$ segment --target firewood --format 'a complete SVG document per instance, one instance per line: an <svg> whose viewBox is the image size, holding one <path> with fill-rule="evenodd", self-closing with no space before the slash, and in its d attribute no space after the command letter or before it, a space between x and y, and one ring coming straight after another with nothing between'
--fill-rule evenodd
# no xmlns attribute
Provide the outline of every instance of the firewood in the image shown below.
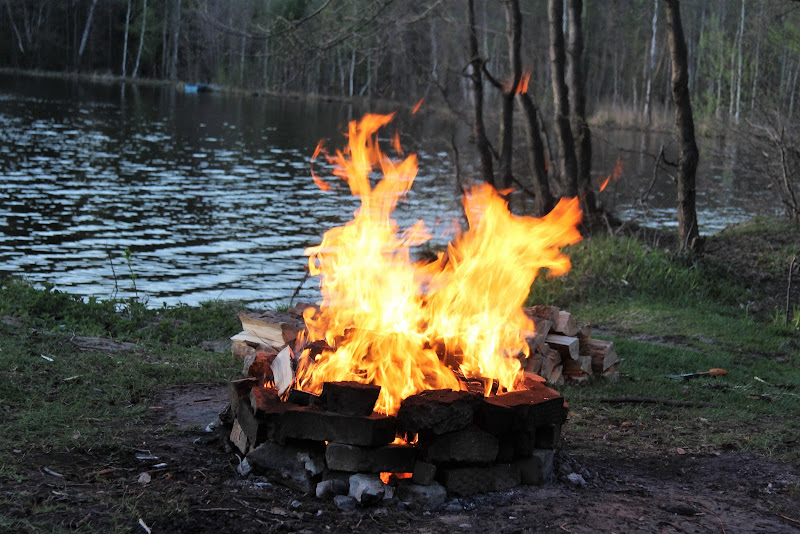
<svg viewBox="0 0 800 534"><path fill-rule="evenodd" d="M580 326L578 333L576 335L581 343L585 342L591 338L592 329L591 324L586 323Z"/></svg>
<svg viewBox="0 0 800 534"><path fill-rule="evenodd" d="M619 367L620 363L618 362L610 366L608 369L604 370L601 376L605 379L611 381L615 381L619 379Z"/></svg>
<svg viewBox="0 0 800 534"><path fill-rule="evenodd" d="M286 346L283 350L281 350L273 361L270 366L273 372L274 382L279 395L283 395L289 388L294 381L294 372L292 366L293 355L290 347Z"/></svg>
<svg viewBox="0 0 800 534"><path fill-rule="evenodd" d="M559 385L564 384L563 369L562 365L558 363L550 374L548 380L549 383Z"/></svg>
<svg viewBox="0 0 800 534"><path fill-rule="evenodd" d="M588 339L580 343L580 354L591 357L592 364L592 372L596 375L600 375L607 369L620 361L616 353L613 342L609 341L594 339Z"/></svg>
<svg viewBox="0 0 800 534"><path fill-rule="evenodd" d="M256 353L256 348L252 347L245 342L240 340L234 340L232 344L231 349L233 356L243 361L247 356Z"/></svg>
<svg viewBox="0 0 800 534"><path fill-rule="evenodd" d="M551 323L556 324L557 322L560 309L555 306L550 306L538 305L522 309L530 318L537 317L551 321Z"/></svg>
<svg viewBox="0 0 800 534"><path fill-rule="evenodd" d="M588 376L592 374L592 365L593 361L591 356L578 356L576 359L562 356L561 362L564 370L564 374L568 374L572 376L582 375L584 374Z"/></svg>
<svg viewBox="0 0 800 534"><path fill-rule="evenodd" d="M239 314L243 329L247 332L259 338L264 342L272 347L279 348L288 343L293 343L297 336L297 334L305 328L303 321L288 315L273 311L256 312L244 311Z"/></svg>
<svg viewBox="0 0 800 534"><path fill-rule="evenodd" d="M556 367L561 366L561 356L559 352L554 349L548 348L543 358L539 375L552 382L551 378Z"/></svg>
<svg viewBox="0 0 800 534"><path fill-rule="evenodd" d="M555 334L549 334L546 338L546 343L552 348L558 351L564 357L569 357L576 360L579 355L579 341L577 337L566 336Z"/></svg>
<svg viewBox="0 0 800 534"><path fill-rule="evenodd" d="M548 320L535 317L533 319L535 331L526 337L526 339L532 355L535 351L544 352L543 347L547 336L551 330L553 323Z"/></svg>
<svg viewBox="0 0 800 534"><path fill-rule="evenodd" d="M554 330L557 332L567 336L575 336L578 334L579 330L577 323L570 313L562 310L557 314L557 321Z"/></svg>
<svg viewBox="0 0 800 534"><path fill-rule="evenodd" d="M272 372L270 366L277 355L277 352L273 350L257 350L245 357L243 363L243 375L257 378L262 382L272 378Z"/></svg>

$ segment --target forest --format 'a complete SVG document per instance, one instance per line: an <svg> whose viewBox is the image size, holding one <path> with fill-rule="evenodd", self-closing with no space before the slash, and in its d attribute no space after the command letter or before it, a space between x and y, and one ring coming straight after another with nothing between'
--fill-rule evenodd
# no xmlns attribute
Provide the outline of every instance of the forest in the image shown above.
<svg viewBox="0 0 800 534"><path fill-rule="evenodd" d="M467 2L463 0L80 0L3 0L0 9L0 66L51 71L113 74L133 78L149 78L213 83L253 90L352 97L356 95L412 103L423 97L460 107L471 98L466 70L469 63ZM788 0L683 0L681 10L689 59L689 82L696 116L738 120L759 110L777 110L785 117L795 117L800 59L800 3ZM589 114L618 115L622 109L647 116L670 103L670 67L663 0L584 1L583 6L584 66ZM521 1L521 63L531 74L531 94L545 102L550 85L547 1ZM508 78L509 64L504 2L476 0L474 5L480 55L496 79Z"/></svg>
<svg viewBox="0 0 800 534"><path fill-rule="evenodd" d="M588 124L613 124L626 127L670 129L675 122L669 14L677 6L685 52L685 102L689 123L697 123L702 135L743 131L753 153L765 154L764 164L789 218L800 219L797 186L800 155L795 147L800 65L800 2L793 0L632 0L606 1L370 0L3 0L0 4L0 67L48 72L108 75L121 78L216 84L257 94L314 95L329 98L363 98L410 104L425 98L426 106L447 109L466 124L472 124L484 179L505 187L523 185L511 175L512 119L527 127L530 172L540 214L553 203L547 185L548 162L556 160L553 138L575 137L567 144L589 142ZM585 164L565 158L561 143L554 195L587 193ZM574 147L575 158L590 157L581 155L581 146Z"/></svg>

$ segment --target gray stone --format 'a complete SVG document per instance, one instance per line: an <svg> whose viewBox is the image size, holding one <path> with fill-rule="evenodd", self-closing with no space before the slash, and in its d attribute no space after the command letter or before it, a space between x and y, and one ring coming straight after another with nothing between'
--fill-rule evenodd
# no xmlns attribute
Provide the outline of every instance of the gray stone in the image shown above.
<svg viewBox="0 0 800 534"><path fill-rule="evenodd" d="M571 473L567 475L567 480L571 483L576 486L580 486L582 487L586 485L586 482L582 475L575 473Z"/></svg>
<svg viewBox="0 0 800 534"><path fill-rule="evenodd" d="M319 482L316 487L316 497L322 499L328 499L340 495L347 495L349 491L349 482L345 480L335 479L330 479Z"/></svg>
<svg viewBox="0 0 800 534"><path fill-rule="evenodd" d="M463 467L444 469L439 469L439 481L446 489L449 494L460 496L467 496L492 491L504 491L518 486L522 480L519 468L512 464L496 464L488 467Z"/></svg>
<svg viewBox="0 0 800 534"><path fill-rule="evenodd" d="M353 511L357 509L358 504L356 500L346 495L336 495L333 500L335 505L339 510L344 511Z"/></svg>
<svg viewBox="0 0 800 534"><path fill-rule="evenodd" d="M359 474L353 474L349 480L349 491L348 495L364 506L374 505L380 502L384 497L386 493L386 486L380 479L379 475Z"/></svg>
<svg viewBox="0 0 800 534"><path fill-rule="evenodd" d="M435 463L490 463L495 461L499 450L499 442L495 437L474 427L437 436L426 448L423 457L424 461Z"/></svg>
<svg viewBox="0 0 800 534"><path fill-rule="evenodd" d="M553 467L554 451L551 449L536 449L531 457L517 460L515 464L520 470L522 484L529 485L540 485L550 478L553 472Z"/></svg>
<svg viewBox="0 0 800 534"><path fill-rule="evenodd" d="M434 510L440 508L445 502L447 495L447 490L440 484L434 482L428 485L423 485L412 483L406 483L400 484L397 488L396 494L399 500L406 502L413 508L427 510Z"/></svg>
<svg viewBox="0 0 800 534"><path fill-rule="evenodd" d="M414 483L425 486L432 484L436 473L436 465L427 462L417 461L414 466L411 479Z"/></svg>
<svg viewBox="0 0 800 534"><path fill-rule="evenodd" d="M309 449L269 442L265 442L256 448L247 455L247 460L256 472L262 473L273 481L307 494L313 490L315 485L313 480L324 468L324 458L321 450Z"/></svg>
<svg viewBox="0 0 800 534"><path fill-rule="evenodd" d="M332 442L327 445L325 458L329 469L341 471L376 473L384 472L399 473L412 472L417 454L417 450L409 445L390 444L382 447L370 448Z"/></svg>
<svg viewBox="0 0 800 534"><path fill-rule="evenodd" d="M335 442L370 447L388 444L394 440L396 432L395 418L374 413L367 417L348 416L341 414L319 410L312 407L289 407L281 417L282 437L319 441Z"/></svg>

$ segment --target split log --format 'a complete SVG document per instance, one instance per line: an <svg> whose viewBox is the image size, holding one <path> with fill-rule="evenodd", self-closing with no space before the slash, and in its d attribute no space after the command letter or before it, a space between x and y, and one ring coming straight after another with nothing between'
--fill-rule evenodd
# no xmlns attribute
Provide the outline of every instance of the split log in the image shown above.
<svg viewBox="0 0 800 534"><path fill-rule="evenodd" d="M562 358L567 357L574 359L577 359L579 355L579 341L577 337L567 336L555 334L549 334L546 338L546 343L552 348L558 351L562 356Z"/></svg>
<svg viewBox="0 0 800 534"><path fill-rule="evenodd" d="M562 310L558 312L556 324L554 328L555 331L567 336L575 336L578 334L579 330L577 323L570 313Z"/></svg>
<svg viewBox="0 0 800 534"><path fill-rule="evenodd" d="M560 310L558 307L554 306L537 305L537 306L528 307L522 309L530 319L536 317L550 321L553 324L557 324Z"/></svg>
<svg viewBox="0 0 800 534"><path fill-rule="evenodd" d="M601 376L606 380L615 381L619 379L619 367L620 363L617 362L604 371Z"/></svg>
<svg viewBox="0 0 800 534"><path fill-rule="evenodd" d="M580 376L584 375L589 376L592 374L592 365L593 361L591 356L579 356L576 358L565 357L562 355L561 363L563 364L564 373L573 376Z"/></svg>
<svg viewBox="0 0 800 534"><path fill-rule="evenodd" d="M265 343L275 348L279 348L286 344L289 344L294 342L299 332L305 329L305 325L303 321L288 315L273 311L257 312L245 311L238 314L244 330L260 339Z"/></svg>
<svg viewBox="0 0 800 534"><path fill-rule="evenodd" d="M579 349L581 354L591 358L591 372L596 375L600 376L607 369L621 360L617 356L613 342L609 341L594 339L588 339L581 342Z"/></svg>
<svg viewBox="0 0 800 534"><path fill-rule="evenodd" d="M563 369L563 365L559 364L555 366L548 379L548 382L554 384L559 385L564 384Z"/></svg>
<svg viewBox="0 0 800 534"><path fill-rule="evenodd" d="M243 364L243 376L252 377L256 378L263 382L272 378L272 372L270 367L278 353L273 350L270 349L266 350L259 350L247 355L244 359Z"/></svg>

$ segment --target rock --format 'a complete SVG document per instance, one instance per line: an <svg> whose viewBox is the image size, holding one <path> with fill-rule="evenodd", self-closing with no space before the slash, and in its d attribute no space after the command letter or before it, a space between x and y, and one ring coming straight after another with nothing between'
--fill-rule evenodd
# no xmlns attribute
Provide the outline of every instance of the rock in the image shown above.
<svg viewBox="0 0 800 534"><path fill-rule="evenodd" d="M349 480L349 496L362 505L367 506L379 503L385 496L385 485L380 479L378 475L360 474L353 474Z"/></svg>
<svg viewBox="0 0 800 534"><path fill-rule="evenodd" d="M367 417L350 416L324 411L311 407L302 407L290 406L284 413L281 419L281 425L284 438L293 438L317 441L335 442L369 447L384 445L390 443L394 440L396 432L395 418L374 413Z"/></svg>
<svg viewBox="0 0 800 534"><path fill-rule="evenodd" d="M316 487L316 497L322 499L328 499L338 495L347 495L349 490L349 484L347 481L338 479L331 479L319 482Z"/></svg>
<svg viewBox="0 0 800 534"><path fill-rule="evenodd" d="M576 486L580 486L581 487L586 486L586 482L582 475L573 472L567 475L566 477L569 482Z"/></svg>
<svg viewBox="0 0 800 534"><path fill-rule="evenodd" d="M434 482L428 485L422 485L414 483L405 483L398 485L396 492L398 499L408 503L413 508L427 510L434 510L440 508L445 502L447 495L447 490L440 484Z"/></svg>
<svg viewBox="0 0 800 534"><path fill-rule="evenodd" d="M344 511L352 511L356 510L358 502L353 498L349 496L345 495L336 495L333 500L335 505L339 510Z"/></svg>

